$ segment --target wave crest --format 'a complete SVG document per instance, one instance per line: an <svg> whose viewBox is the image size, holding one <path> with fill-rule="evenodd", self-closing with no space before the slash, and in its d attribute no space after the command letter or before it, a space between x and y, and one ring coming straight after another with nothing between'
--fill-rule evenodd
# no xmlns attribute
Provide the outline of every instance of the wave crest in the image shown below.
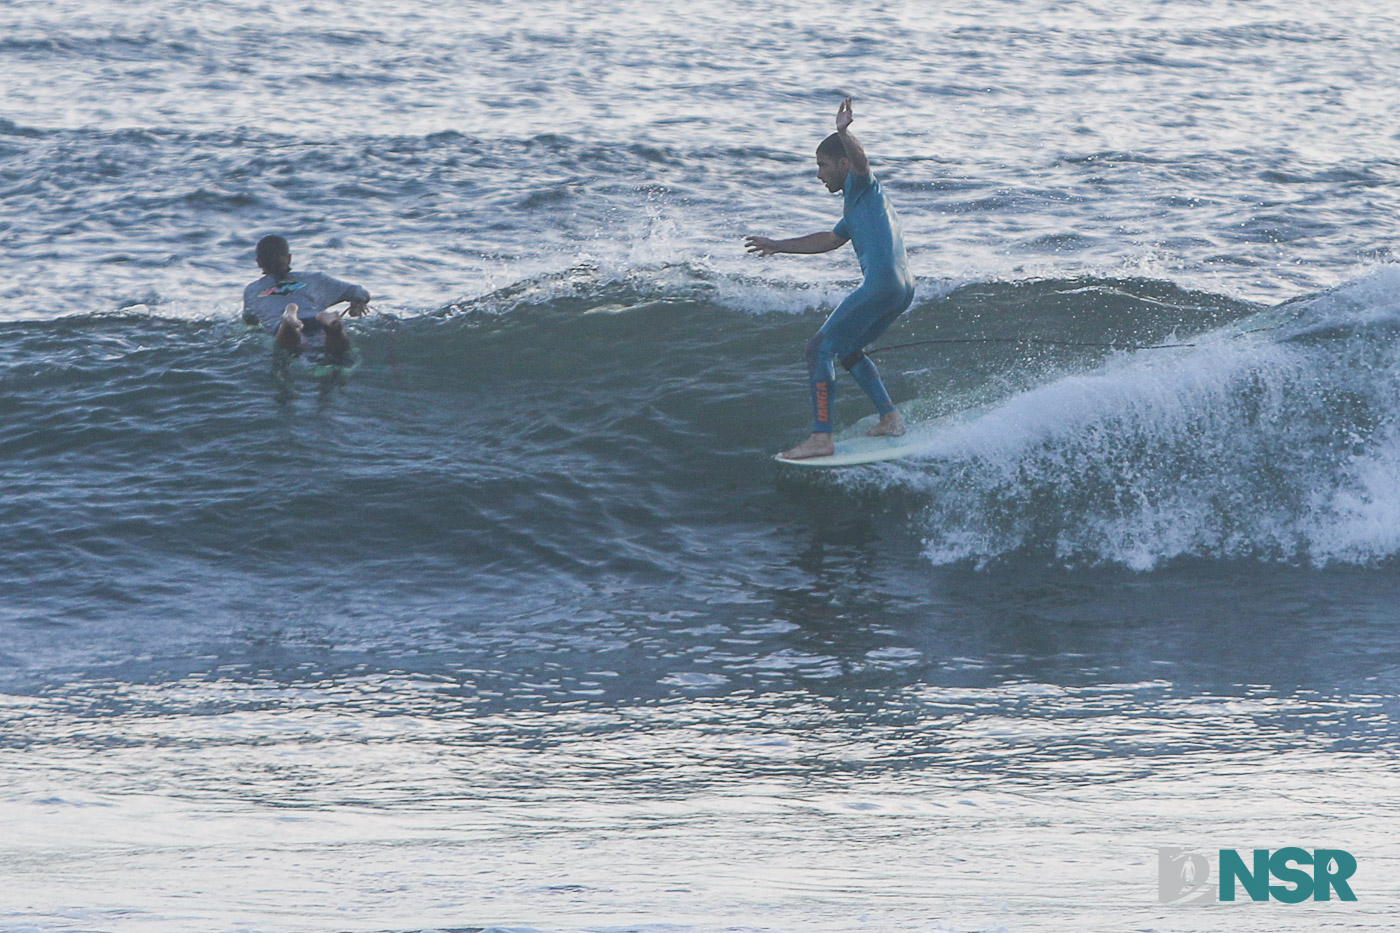
<svg viewBox="0 0 1400 933"><path fill-rule="evenodd" d="M1193 348L1155 354L1117 355L1093 371L1065 376L1016 394L950 430L930 454L937 463L908 479L928 495L926 553L936 563L991 561L1023 552L1072 563L1115 563L1142 570L1182 557L1374 564L1400 553L1400 393L1394 376L1400 363L1400 269L1389 267L1342 289L1273 309L1197 338Z"/></svg>

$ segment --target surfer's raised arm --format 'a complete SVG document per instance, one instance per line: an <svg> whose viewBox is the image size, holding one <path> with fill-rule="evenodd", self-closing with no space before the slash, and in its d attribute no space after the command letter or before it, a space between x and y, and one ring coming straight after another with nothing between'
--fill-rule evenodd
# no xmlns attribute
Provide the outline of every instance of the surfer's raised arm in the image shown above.
<svg viewBox="0 0 1400 933"><path fill-rule="evenodd" d="M845 154L850 164L850 170L858 175L870 175L870 166L862 145L848 130L853 119L852 99L848 97L840 104L836 118L837 131L845 150Z"/></svg>

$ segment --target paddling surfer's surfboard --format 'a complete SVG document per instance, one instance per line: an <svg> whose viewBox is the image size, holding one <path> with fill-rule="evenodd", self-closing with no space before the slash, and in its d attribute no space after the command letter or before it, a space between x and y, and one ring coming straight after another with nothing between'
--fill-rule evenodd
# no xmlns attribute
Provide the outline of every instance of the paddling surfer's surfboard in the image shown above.
<svg viewBox="0 0 1400 933"><path fill-rule="evenodd" d="M317 379L330 379L337 380L342 383L348 381L360 364L359 352L353 351L347 356L342 356L333 359L325 356L309 361L311 365L311 375Z"/></svg>

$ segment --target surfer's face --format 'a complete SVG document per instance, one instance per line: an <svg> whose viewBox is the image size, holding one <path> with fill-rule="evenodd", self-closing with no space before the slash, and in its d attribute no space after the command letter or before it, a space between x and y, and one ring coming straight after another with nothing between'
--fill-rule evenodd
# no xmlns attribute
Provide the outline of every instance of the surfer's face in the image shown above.
<svg viewBox="0 0 1400 933"><path fill-rule="evenodd" d="M848 158L834 159L820 153L817 157L818 179L833 193L843 190L845 179L850 170L850 164Z"/></svg>

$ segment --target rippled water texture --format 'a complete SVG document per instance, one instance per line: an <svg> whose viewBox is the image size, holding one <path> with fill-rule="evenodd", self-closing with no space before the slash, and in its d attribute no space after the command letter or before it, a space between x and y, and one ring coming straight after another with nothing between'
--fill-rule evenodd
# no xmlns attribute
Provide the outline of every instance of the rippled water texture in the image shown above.
<svg viewBox="0 0 1400 933"><path fill-rule="evenodd" d="M20 931L949 931L1389 931L1395 915L1400 515L1400 268L1393 264L1400 16L1382 2L874 3L114 3L18 0L0 7L0 398L0 929ZM770 457L807 423L801 347L859 276L854 256L750 258L741 237L827 230L840 209L816 181L811 151L848 93L876 169L903 217L919 295L875 359L908 418L941 426L922 457L828 476L784 471ZM352 326L363 362L345 385L282 359L236 319L258 236L289 236L296 264L367 285L378 313ZM1341 848L1356 856L1355 903L1159 904L1157 847L1272 848ZM834 414L847 427L869 408L845 381Z"/></svg>
<svg viewBox="0 0 1400 933"><path fill-rule="evenodd" d="M617 271L680 260L785 286L852 277L849 262L747 261L737 245L743 233L829 224L836 205L822 200L808 153L830 124L833 99L855 94L859 125L907 223L915 273L932 283L1081 272L1142 274L1248 297L1278 299L1345 280L1358 264L1387 257L1395 200L1392 59L1398 19L1389 5L1348 0L1315 8L1269 2L990 3L938 9L916 4L477 4L458 10L430 4L20 2L4 10L0 185L8 254L25 272L0 305L4 317L92 311L138 301L195 316L227 312L251 270L248 242L271 227L289 232L310 258L372 281L393 308L422 310L568 265L583 253ZM758 307L792 305L774 295Z"/></svg>

